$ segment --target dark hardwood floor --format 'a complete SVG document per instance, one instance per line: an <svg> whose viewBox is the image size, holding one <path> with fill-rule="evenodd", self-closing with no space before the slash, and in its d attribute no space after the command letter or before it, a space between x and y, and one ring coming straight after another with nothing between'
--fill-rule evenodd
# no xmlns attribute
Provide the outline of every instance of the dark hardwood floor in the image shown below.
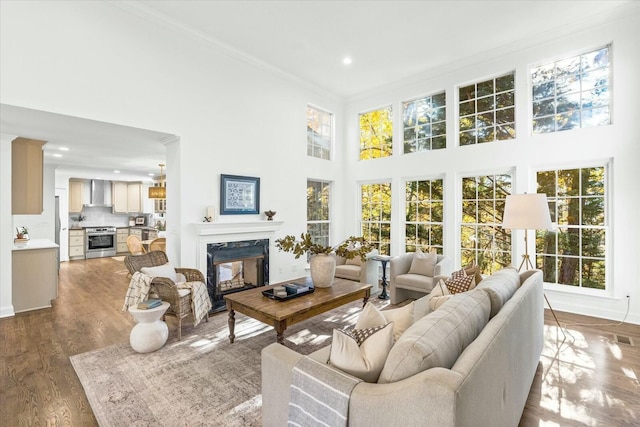
<svg viewBox="0 0 640 427"><path fill-rule="evenodd" d="M59 295L52 308L17 314L13 317L0 319L0 426L91 426L97 424L81 385L69 360L69 356L127 341L134 322L128 313L120 311L129 281L124 264L110 257L90 260L63 263L60 270ZM551 314L547 311L545 323L546 343L543 355L521 422L521 426L623 426L640 425L640 326L628 324L613 326L568 326L570 337L558 350L556 338L558 330ZM561 322L570 324L583 323L607 324L611 321L557 312ZM632 339L634 345L615 342L614 334ZM175 332L176 324L174 318L167 318L171 334Z"/></svg>

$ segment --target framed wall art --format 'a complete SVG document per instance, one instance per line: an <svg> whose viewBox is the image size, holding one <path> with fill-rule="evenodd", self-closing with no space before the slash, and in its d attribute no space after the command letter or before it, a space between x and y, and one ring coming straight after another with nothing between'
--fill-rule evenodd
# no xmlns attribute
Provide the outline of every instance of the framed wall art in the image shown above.
<svg viewBox="0 0 640 427"><path fill-rule="evenodd" d="M260 178L252 177L229 175L221 174L220 207L220 215L248 214L259 214L260 184Z"/></svg>

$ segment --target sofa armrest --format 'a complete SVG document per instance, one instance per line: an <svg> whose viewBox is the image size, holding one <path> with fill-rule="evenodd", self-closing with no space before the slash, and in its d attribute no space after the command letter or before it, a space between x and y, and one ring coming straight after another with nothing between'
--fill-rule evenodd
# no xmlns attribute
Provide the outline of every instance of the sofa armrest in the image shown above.
<svg viewBox="0 0 640 427"><path fill-rule="evenodd" d="M434 274L436 276L447 276L447 277L451 274L452 270L452 262L451 258L445 256L437 263L435 267Z"/></svg>
<svg viewBox="0 0 640 427"><path fill-rule="evenodd" d="M262 384L262 425L266 427L271 426L282 426L287 424L289 410L288 409L290 398L290 388L293 368L299 360L304 356L278 343L273 343L262 350L261 358Z"/></svg>
<svg viewBox="0 0 640 427"><path fill-rule="evenodd" d="M455 426L456 391L465 379L460 374L444 368L432 368L400 381L386 384L366 383L360 383L353 390L350 401L349 414L349 426L396 425L417 425L429 427Z"/></svg>

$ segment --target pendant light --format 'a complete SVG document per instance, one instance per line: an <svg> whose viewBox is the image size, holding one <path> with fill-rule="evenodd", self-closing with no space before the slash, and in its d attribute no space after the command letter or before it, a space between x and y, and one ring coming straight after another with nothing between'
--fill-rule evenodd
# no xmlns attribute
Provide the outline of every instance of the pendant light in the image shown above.
<svg viewBox="0 0 640 427"><path fill-rule="evenodd" d="M159 164L161 170L159 178L160 178L159 182L159 186L150 186L148 190L148 197L152 199L166 199L166 189L164 185L164 179L163 170L164 164Z"/></svg>

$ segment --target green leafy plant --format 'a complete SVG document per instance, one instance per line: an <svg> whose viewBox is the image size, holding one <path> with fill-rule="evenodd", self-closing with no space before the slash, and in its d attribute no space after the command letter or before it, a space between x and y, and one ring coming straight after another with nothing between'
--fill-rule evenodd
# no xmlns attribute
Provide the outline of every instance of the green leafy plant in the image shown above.
<svg viewBox="0 0 640 427"><path fill-rule="evenodd" d="M312 236L308 233L302 233L299 239L292 235L288 235L275 241L278 249L284 252L294 253L296 260L306 253L311 255L335 253L339 256L348 259L352 259L358 256L364 261L367 255L374 247L362 237L351 236L336 246L324 246L313 242Z"/></svg>

